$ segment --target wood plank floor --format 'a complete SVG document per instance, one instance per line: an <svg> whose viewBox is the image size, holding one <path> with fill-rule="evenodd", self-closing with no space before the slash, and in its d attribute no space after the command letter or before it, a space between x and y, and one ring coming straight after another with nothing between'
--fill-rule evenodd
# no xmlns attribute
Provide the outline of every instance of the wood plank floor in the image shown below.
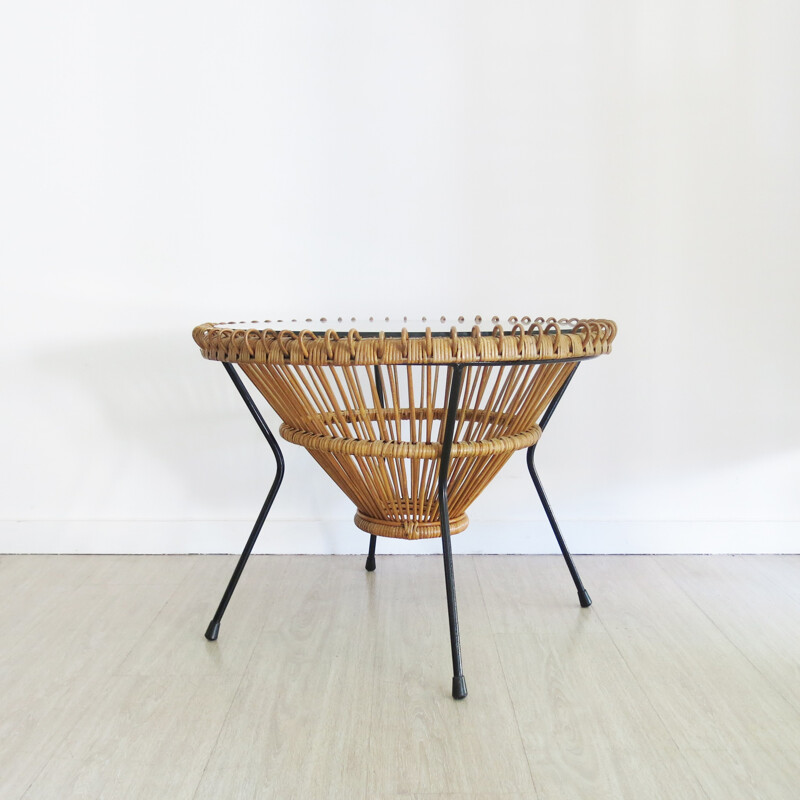
<svg viewBox="0 0 800 800"><path fill-rule="evenodd" d="M365 573L362 557L260 556L251 559L225 617L218 642L208 643L202 635L236 560L229 556L0 556L0 799L9 800L92 798L217 800L270 798L579 799L673 798L795 800L800 794L800 563L799 556L594 556L575 559L595 604L582 610L562 559L548 556L456 556L456 577L468 698L460 703L450 699L451 667L441 558L380 556L376 573Z"/></svg>

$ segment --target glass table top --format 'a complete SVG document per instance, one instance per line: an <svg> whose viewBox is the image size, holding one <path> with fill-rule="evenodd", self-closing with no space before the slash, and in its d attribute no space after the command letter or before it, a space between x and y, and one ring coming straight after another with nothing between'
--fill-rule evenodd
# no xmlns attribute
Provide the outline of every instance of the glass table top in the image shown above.
<svg viewBox="0 0 800 800"><path fill-rule="evenodd" d="M510 331L517 323L527 329L534 322L548 323L552 318L535 317L528 315L519 316L511 315L440 314L415 316L364 316L336 315L316 317L297 315L274 316L260 320L224 322L216 323L213 327L239 330L271 328L277 330L288 330L295 331L308 330L319 333L332 329L340 333L355 329L363 334L376 333L400 333L404 328L410 332L423 332L430 327L432 333L449 333L454 326L459 333L470 333L477 326L481 332L491 333L499 324L504 331ZM569 320L558 320L564 324Z"/></svg>

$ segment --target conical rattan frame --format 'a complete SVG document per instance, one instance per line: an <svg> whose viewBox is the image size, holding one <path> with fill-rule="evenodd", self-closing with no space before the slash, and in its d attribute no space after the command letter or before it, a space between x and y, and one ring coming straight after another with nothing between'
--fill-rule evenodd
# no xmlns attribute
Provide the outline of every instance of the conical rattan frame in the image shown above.
<svg viewBox="0 0 800 800"><path fill-rule="evenodd" d="M404 328L399 334L362 335L358 331L313 333L215 325L198 326L193 335L208 359L236 362L282 419L280 434L288 441L304 446L356 506L355 525L374 535L417 540L441 535L437 484L446 410L451 391L452 364L464 364L447 486L450 531L457 534L468 526L466 510L514 453L539 441L541 416L580 361L609 351L617 327L608 320L535 320L527 329L517 322L507 331L498 324L489 335L477 329L437 336L430 331L412 337Z"/></svg>

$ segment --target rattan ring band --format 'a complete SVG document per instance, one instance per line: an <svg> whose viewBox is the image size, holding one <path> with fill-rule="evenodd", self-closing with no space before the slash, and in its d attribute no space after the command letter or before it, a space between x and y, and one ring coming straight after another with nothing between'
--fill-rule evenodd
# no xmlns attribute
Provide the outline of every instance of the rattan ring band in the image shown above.
<svg viewBox="0 0 800 800"><path fill-rule="evenodd" d="M283 423L280 427L280 434L285 440L302 446L309 450L361 457L425 459L438 459L442 449L441 443L407 442L389 442L362 440L330 436L298 430ZM531 446L539 440L540 428L535 426L526 432L477 441L465 441L453 443L451 453L451 458L470 457L483 457L516 451Z"/></svg>

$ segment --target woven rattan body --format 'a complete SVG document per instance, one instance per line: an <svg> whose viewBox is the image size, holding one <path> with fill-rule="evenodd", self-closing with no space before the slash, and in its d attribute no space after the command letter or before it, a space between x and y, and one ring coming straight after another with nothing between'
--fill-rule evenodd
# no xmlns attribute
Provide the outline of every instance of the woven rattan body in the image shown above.
<svg viewBox="0 0 800 800"><path fill-rule="evenodd" d="M325 329L320 331L279 329L243 324L207 324L198 326L192 335L207 359L238 364L283 421L279 431L285 440L304 446L356 506L355 525L373 535L408 539L430 538L442 535L436 477L443 446L444 420L451 393L452 366L461 365L462 372L447 484L450 531L457 534L468 526L466 510L516 450L533 446L540 437L542 416L581 360L609 353L617 328L610 320L511 319L487 332L478 327L437 332L430 327L411 333L404 327L397 332Z"/></svg>

